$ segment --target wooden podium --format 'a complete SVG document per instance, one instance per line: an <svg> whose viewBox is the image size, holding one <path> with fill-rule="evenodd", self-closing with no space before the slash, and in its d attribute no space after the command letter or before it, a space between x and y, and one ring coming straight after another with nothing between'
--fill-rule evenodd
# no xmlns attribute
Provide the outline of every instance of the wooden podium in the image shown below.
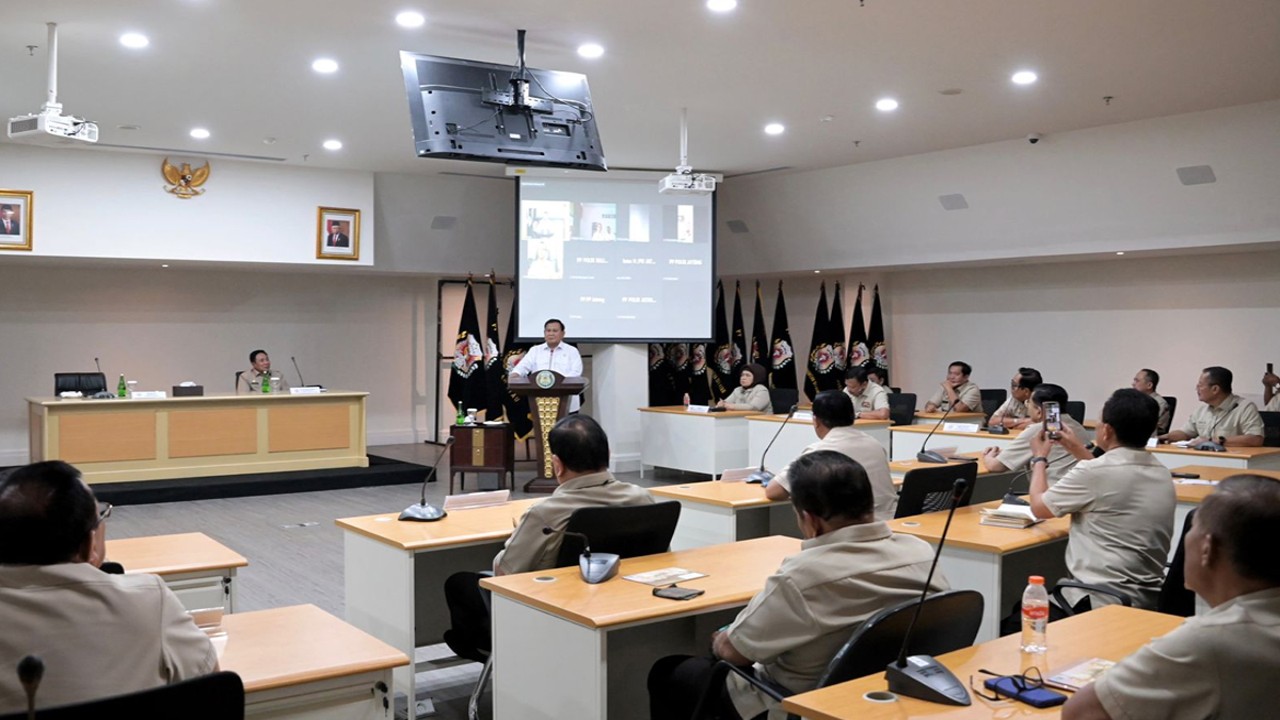
<svg viewBox="0 0 1280 720"><path fill-rule="evenodd" d="M589 383L582 377L566 377L554 370L536 370L524 378L512 377L507 381L510 391L528 398L535 431L538 454L535 477L523 486L526 492L545 493L553 492L558 485L552 467L548 435L555 423L567 414L571 398L585 390Z"/></svg>

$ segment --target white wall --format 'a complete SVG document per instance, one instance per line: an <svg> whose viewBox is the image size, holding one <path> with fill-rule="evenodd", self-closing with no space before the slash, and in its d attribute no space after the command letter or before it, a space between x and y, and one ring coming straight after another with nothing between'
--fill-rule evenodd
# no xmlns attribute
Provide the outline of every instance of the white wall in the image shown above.
<svg viewBox="0 0 1280 720"><path fill-rule="evenodd" d="M185 379L204 383L207 393L230 393L235 371L248 367L248 351L260 347L269 350L275 367L296 383L290 356L296 356L307 381L332 388L368 390L368 442L372 445L431 439L430 414L436 399L428 368L435 355L435 280L369 275L160 269L148 270L72 268L32 262L0 262L0 342L4 348L0 387L0 465L24 462L27 454L26 396L51 396L53 372L93 370L93 356L98 356L111 384L122 371L143 389L165 389Z"/></svg>
<svg viewBox="0 0 1280 720"><path fill-rule="evenodd" d="M719 196L719 271L727 275L849 269L1011 258L1044 258L1106 252L1239 245L1280 241L1280 101L1270 102L1084 130L1045 137L1036 147L1019 140L807 172L728 179ZM1184 187L1175 176L1177 166L1211 164L1219 180L1215 184ZM970 209L944 212L937 197L949 193L964 193ZM729 220L745 220L751 232L737 235L725 229Z"/></svg>
<svg viewBox="0 0 1280 720"><path fill-rule="evenodd" d="M0 143L0 187L34 191L33 256L282 263L337 266L373 266L375 239L373 173L212 159L212 173L202 196L183 200L163 191L166 183L161 174L163 156L89 149L52 149ZM316 260L317 211L320 206L362 210L360 260L356 261ZM204 160L185 158L199 166Z"/></svg>
<svg viewBox="0 0 1280 720"><path fill-rule="evenodd" d="M427 176L379 173L374 178L379 235L378 246L379 269L407 272L426 272L459 276L473 274L478 277L494 269L500 276L510 277L514 273L515 251L515 179L456 176ZM453 227L433 229L432 224L437 216L456 219Z"/></svg>

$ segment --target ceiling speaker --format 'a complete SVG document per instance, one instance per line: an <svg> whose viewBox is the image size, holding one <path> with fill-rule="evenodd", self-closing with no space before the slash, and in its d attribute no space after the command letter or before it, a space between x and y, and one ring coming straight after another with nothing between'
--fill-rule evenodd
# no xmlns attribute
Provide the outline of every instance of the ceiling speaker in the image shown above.
<svg viewBox="0 0 1280 720"><path fill-rule="evenodd" d="M944 209L949 211L954 210L959 210L968 209L969 205L963 195L958 193L939 196L938 199Z"/></svg>
<svg viewBox="0 0 1280 720"><path fill-rule="evenodd" d="M438 215L433 217L431 224L431 229L436 230L446 230L451 229L457 224L457 217L451 216Z"/></svg>
<svg viewBox="0 0 1280 720"><path fill-rule="evenodd" d="M740 220L727 220L727 226L730 231L736 234L744 234L749 232L749 228L745 222Z"/></svg>
<svg viewBox="0 0 1280 720"><path fill-rule="evenodd" d="M1201 165L1199 166L1190 166L1177 168L1176 171L1180 181L1185 186L1216 183L1216 177L1210 165Z"/></svg>

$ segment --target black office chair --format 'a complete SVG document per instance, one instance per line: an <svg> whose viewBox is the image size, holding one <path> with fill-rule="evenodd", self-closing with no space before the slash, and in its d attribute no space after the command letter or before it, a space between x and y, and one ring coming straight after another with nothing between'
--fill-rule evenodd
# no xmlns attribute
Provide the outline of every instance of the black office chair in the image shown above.
<svg viewBox="0 0 1280 720"><path fill-rule="evenodd" d="M1264 424L1264 440L1263 445L1269 447L1280 447L1280 412L1270 411L1261 411L1260 414Z"/></svg>
<svg viewBox="0 0 1280 720"><path fill-rule="evenodd" d="M903 392L902 391L900 387L897 387L891 386L888 388L890 392L895 394Z"/></svg>
<svg viewBox="0 0 1280 720"><path fill-rule="evenodd" d="M241 391L240 387L241 377L244 371L237 371L234 376L233 389L234 393L238 393Z"/></svg>
<svg viewBox="0 0 1280 720"><path fill-rule="evenodd" d="M1009 393L1004 389L980 389L982 410L986 418L990 418L1004 403L1007 399Z"/></svg>
<svg viewBox="0 0 1280 720"><path fill-rule="evenodd" d="M1169 424L1163 428L1157 427L1157 434L1164 434L1170 432L1173 426L1174 419L1176 415L1176 410L1178 402L1177 398L1172 396L1163 396L1167 404L1169 412Z"/></svg>
<svg viewBox="0 0 1280 720"><path fill-rule="evenodd" d="M107 388L105 374L100 372L72 372L68 373L54 373L55 385L54 395L57 396L64 392L76 391L87 397L99 392L104 392Z"/></svg>
<svg viewBox="0 0 1280 720"><path fill-rule="evenodd" d="M1078 423L1083 424L1085 420L1086 407L1084 401L1068 401L1062 406L1062 411L1074 419Z"/></svg>
<svg viewBox="0 0 1280 720"><path fill-rule="evenodd" d="M974 488L978 468L976 462L968 462L960 465L945 465L909 470L904 477L899 497L895 518L912 516L947 509L950 505L955 480L962 478L966 480L966 488L959 501L958 507L969 506Z"/></svg>
<svg viewBox="0 0 1280 720"><path fill-rule="evenodd" d="M592 552L611 553L627 558L667 552L680 515L681 503L674 501L642 505L589 507L575 510L569 518L555 564L556 568L577 565L584 548L581 539L567 533L579 533L589 539ZM480 697L493 671L493 655L480 648L466 648L457 655L469 659L485 658L483 668L469 699L468 720L477 720Z"/></svg>
<svg viewBox="0 0 1280 720"><path fill-rule="evenodd" d="M849 639L833 657L817 684L817 689L882 672L899 655L905 634L919 602L917 598L880 610L858 626ZM984 603L981 593L973 590L953 590L932 595L925 600L908 648L908 655L922 654L936 656L971 646L981 625ZM792 693L779 685L756 678L750 670L721 661L717 666L711 680L693 715L698 720L708 719L710 693L719 693L728 672L738 673L752 685L779 702ZM756 719L767 717L767 713L761 713ZM798 718L789 714L788 719Z"/></svg>
<svg viewBox="0 0 1280 720"><path fill-rule="evenodd" d="M770 388L769 391L772 408L772 412L776 414L783 414L788 413L793 405L797 404L799 395L798 389L794 388Z"/></svg>
<svg viewBox="0 0 1280 720"><path fill-rule="evenodd" d="M916 394L896 392L888 396L890 412L890 418L894 426L909 425L913 423L916 409Z"/></svg>
<svg viewBox="0 0 1280 720"><path fill-rule="evenodd" d="M38 720L84 720L113 717L124 718L152 718L181 717L185 720L243 720L245 713L245 691L240 677L232 672L223 671L148 690L91 701L38 710L35 716ZM26 720L28 714L24 711L0 715L0 720ZM39 708L39 691L35 702Z"/></svg>

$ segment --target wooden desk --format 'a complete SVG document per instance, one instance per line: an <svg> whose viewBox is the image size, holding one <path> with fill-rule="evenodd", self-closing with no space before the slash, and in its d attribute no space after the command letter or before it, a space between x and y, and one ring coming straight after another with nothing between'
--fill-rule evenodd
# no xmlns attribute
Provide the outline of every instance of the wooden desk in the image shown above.
<svg viewBox="0 0 1280 720"><path fill-rule="evenodd" d="M416 647L440 642L450 622L443 591L444 581L454 572L487 570L523 512L539 500L513 501L500 506L455 511L439 522L398 522L396 513L339 519L334 522L343 530L346 621L411 657ZM400 668L395 671L395 689L410 698L410 720L415 716L416 698L414 675L410 668Z"/></svg>
<svg viewBox="0 0 1280 720"><path fill-rule="evenodd" d="M1174 468L1182 465L1193 464L1201 466L1214 466L1232 469L1247 470L1280 470L1280 448L1272 447L1229 447L1226 452L1209 452L1180 448L1166 444L1150 448L1151 452L1167 467Z"/></svg>
<svg viewBox="0 0 1280 720"><path fill-rule="evenodd" d="M238 673L244 683L246 695L246 717L304 719L345 718L368 720L392 716L383 712L383 700L389 701L387 689L391 687L393 668L407 668L410 657L310 604L224 616L223 628L226 632L225 647L220 656L220 668Z"/></svg>
<svg viewBox="0 0 1280 720"><path fill-rule="evenodd" d="M1030 575L1043 575L1049 583L1067 574L1064 556L1070 521L1069 517L1050 519L1026 529L1010 529L979 524L982 507L996 507L1000 502L995 501L957 509L938 564L953 589L972 589L981 592L985 601L983 621L978 634L979 642L998 637L999 621L1006 614L1014 601L1020 598ZM889 525L893 531L920 537L936 547L946 521L946 511L890 520Z"/></svg>
<svg viewBox="0 0 1280 720"><path fill-rule="evenodd" d="M465 492L465 472L492 472L500 475L500 488L509 480L511 491L515 490L515 465L514 432L510 423L495 426L473 425L451 426L449 430L451 436L455 441L450 450L449 493L453 495L455 474L464 473L460 488Z"/></svg>
<svg viewBox="0 0 1280 720"><path fill-rule="evenodd" d="M727 623L757 593L784 558L800 551L800 540L777 536L624 560L619 577L597 586L581 582L577 567L485 579L480 583L493 591L494 677L494 717L500 720L526 720L534 718L607 718L614 720L648 717L646 678L653 661L672 653L706 653L711 632ZM652 587L624 580L620 576L675 566L707 573L707 577L684 582L680 585L707 590L704 595L684 603L652 597ZM548 654L548 648L555 648L553 660Z"/></svg>
<svg viewBox="0 0 1280 720"><path fill-rule="evenodd" d="M994 435L983 431L973 432L950 431L938 429L929 440L929 449L944 447L956 447L956 453L964 454L982 451L991 446L1004 448L1017 438L1019 432L1012 431L1006 435ZM896 426L891 428L891 460L910 460L914 459L932 428L928 426L918 425Z"/></svg>
<svg viewBox="0 0 1280 720"><path fill-rule="evenodd" d="M1216 485L1204 485L1199 482L1206 480L1216 483L1234 475L1253 474L1280 480L1280 470L1244 470L1218 466L1196 465L1173 467L1172 472L1194 473L1200 475L1199 480L1188 481L1174 478L1176 500L1173 539L1170 550L1170 560L1176 548L1177 540L1185 522L1187 514L1206 497L1216 490Z"/></svg>
<svg viewBox="0 0 1280 720"><path fill-rule="evenodd" d="M964 683L981 668L1011 673L1037 664L1046 676L1094 657L1118 661L1132 654L1151 640L1175 629L1184 618L1114 605L1049 624L1047 634L1050 651L1042 656L1025 655L1018 649L1019 636L1015 634L943 655L939 659ZM1012 701L990 702L975 696L968 707L949 706L903 697L888 703L874 703L863 698L866 692L888 690L883 672L788 698L783 703L784 709L810 720L902 720L906 718L927 718L939 720L966 720L1032 717L1058 718L1062 708L1037 709Z"/></svg>
<svg viewBox="0 0 1280 720"><path fill-rule="evenodd" d="M106 556L108 560L120 563L128 574L148 573L160 576L188 610L222 607L229 614L235 610L238 586L234 583L237 568L248 566L248 561L244 557L202 533L178 534L106 540Z"/></svg>
<svg viewBox="0 0 1280 720"><path fill-rule="evenodd" d="M76 465L88 484L349 467L367 467L364 392L329 392L315 395L267 394L221 395L156 399L64 400L56 398L28 398L30 462L60 459Z"/></svg>
<svg viewBox="0 0 1280 720"><path fill-rule="evenodd" d="M747 417L759 414L753 411L730 411L715 413L690 413L682 406L640 407L642 436L641 457L641 478L648 467L663 467L716 476L727 469L747 467L752 464L748 454Z"/></svg>
<svg viewBox="0 0 1280 720"><path fill-rule="evenodd" d="M807 446L817 441L811 416L799 418L793 417L779 433L779 425L786 419L786 414L776 415L752 415L747 418L749 465L757 463L776 434L778 438L769 451L766 468L776 472L800 455ZM888 451L890 439L889 429L892 424L889 420L856 420L854 428L873 437Z"/></svg>
<svg viewBox="0 0 1280 720"><path fill-rule="evenodd" d="M761 485L738 482L716 482L709 481L674 486L650 488L650 493L663 499L673 499L681 502L681 516L671 543L672 551L733 542L772 535L783 535L800 538L800 534L794 511L789 501L770 501Z"/></svg>
<svg viewBox="0 0 1280 720"><path fill-rule="evenodd" d="M982 412L965 412L945 415L947 422L983 424L987 416ZM929 412L917 411L914 416L912 424L930 427L937 425L944 417L944 412Z"/></svg>

